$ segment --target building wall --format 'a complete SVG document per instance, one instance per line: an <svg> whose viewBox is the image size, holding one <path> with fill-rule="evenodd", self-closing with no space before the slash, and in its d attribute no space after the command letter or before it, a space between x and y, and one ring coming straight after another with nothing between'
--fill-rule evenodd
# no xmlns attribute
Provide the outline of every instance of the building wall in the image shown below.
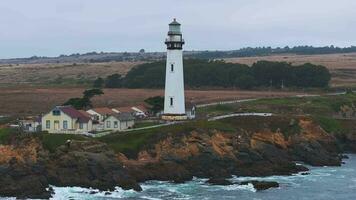
<svg viewBox="0 0 356 200"><path fill-rule="evenodd" d="M101 122L105 119L104 118L106 117L98 113L91 109L87 111L90 115L94 116L98 116L97 117L100 123ZM91 118L94 120L97 120L95 119Z"/></svg>
<svg viewBox="0 0 356 200"><path fill-rule="evenodd" d="M42 117L42 131L48 131L49 133L53 133L55 132L63 129L63 121L65 121L66 120L68 125L68 129L73 129L73 122L72 118L67 115L61 111L59 116L56 116L52 114L52 109L50 112ZM50 127L48 130L46 127L46 121L49 120L50 122ZM55 121L57 121L59 122L58 127L55 127Z"/></svg>
<svg viewBox="0 0 356 200"><path fill-rule="evenodd" d="M120 121L114 117L112 116L111 116L106 119L105 118L104 125L104 130L109 130L120 131L125 130L134 126L134 120L126 121ZM118 127L114 127L115 122L117 122ZM108 127L108 122L110 123L110 127Z"/></svg>
<svg viewBox="0 0 356 200"><path fill-rule="evenodd" d="M185 114L185 101L184 88L183 65L183 55L182 50L167 50L166 76L165 89L164 114L176 114L180 115ZM175 70L171 71L171 67L172 63ZM171 106L171 98L173 98L173 106Z"/></svg>
<svg viewBox="0 0 356 200"><path fill-rule="evenodd" d="M50 112L42 117L42 131L47 131L50 133L59 133L64 132L62 133L67 133L71 131L73 132L80 133L88 132L93 130L92 119L91 121L90 119L88 123L83 123L83 129L80 129L80 127L79 123L76 123L76 119L73 119L69 116L61 111L59 116L56 116L52 114L52 109ZM67 120L67 129L63 129L63 122ZM50 122L50 127L48 130L46 127L46 121L49 120ZM56 126L55 128L55 121L58 121L58 127Z"/></svg>
<svg viewBox="0 0 356 200"><path fill-rule="evenodd" d="M134 120L129 120L131 121L121 121L120 125L120 129L123 130L125 130L133 127L134 125Z"/></svg>

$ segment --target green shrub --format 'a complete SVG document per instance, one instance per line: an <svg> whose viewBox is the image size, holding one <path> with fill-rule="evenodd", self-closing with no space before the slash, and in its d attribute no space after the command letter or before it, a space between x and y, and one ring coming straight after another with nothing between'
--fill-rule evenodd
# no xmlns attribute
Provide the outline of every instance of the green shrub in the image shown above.
<svg viewBox="0 0 356 200"><path fill-rule="evenodd" d="M14 131L10 129L6 128L4 129L0 129L0 144L6 144L8 141L11 135L12 133L13 135Z"/></svg>
<svg viewBox="0 0 356 200"><path fill-rule="evenodd" d="M343 129L341 123L335 119L327 117L322 116L318 116L317 115L316 120L320 125L326 132L335 134L339 134L343 133Z"/></svg>

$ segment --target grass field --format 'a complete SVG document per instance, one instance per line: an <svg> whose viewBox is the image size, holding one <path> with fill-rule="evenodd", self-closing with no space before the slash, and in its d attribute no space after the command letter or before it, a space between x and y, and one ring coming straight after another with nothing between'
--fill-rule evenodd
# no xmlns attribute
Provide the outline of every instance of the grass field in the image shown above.
<svg viewBox="0 0 356 200"><path fill-rule="evenodd" d="M30 64L8 65L0 65L0 86L19 85L39 85L43 86L47 85L62 86L71 85L69 86L78 85L85 85L92 84L93 80L100 76L103 77L116 73L124 75L134 66L142 62L108 62L106 63L71 63L49 64Z"/></svg>
<svg viewBox="0 0 356 200"><path fill-rule="evenodd" d="M92 83L93 80L99 76L104 77L116 73L125 75L131 68L143 62L109 62L105 63L70 63L48 64L30 64L8 65L4 64L0 65L0 87L12 85L33 85L44 86L48 85L59 86L87 85ZM337 54L315 55L289 55L291 54L256 57L232 58L224 59L228 62L246 64L251 65L259 60L278 61L283 61L298 65L306 63L311 63L325 66L332 72L332 80L331 84L333 87L348 86L356 86L356 53L350 53L348 54Z"/></svg>
<svg viewBox="0 0 356 200"><path fill-rule="evenodd" d="M31 87L20 88L16 87L10 88L1 88L0 97L0 115L34 115L47 112L56 105L61 105L70 98L75 97L80 97L85 89L81 88L49 87L45 88ZM283 97L296 95L296 92L275 92L253 91L223 90L206 90L202 91L194 90L186 90L186 97L187 99L196 103L206 103L226 100L230 100L252 98ZM157 89L156 90L146 89L104 89L105 94L99 97L94 97L93 102L95 107L107 106L108 107L133 106L138 104L142 104L146 98L159 95L163 96L165 91Z"/></svg>

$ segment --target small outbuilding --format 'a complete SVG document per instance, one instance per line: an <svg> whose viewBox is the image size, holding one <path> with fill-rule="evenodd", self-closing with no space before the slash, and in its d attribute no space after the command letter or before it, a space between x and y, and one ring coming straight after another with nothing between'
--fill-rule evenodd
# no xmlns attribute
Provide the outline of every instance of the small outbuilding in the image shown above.
<svg viewBox="0 0 356 200"><path fill-rule="evenodd" d="M117 113L107 117L104 121L104 130L122 131L125 130L132 128L134 128L133 127L135 123L134 119L135 120L134 116L130 113Z"/></svg>

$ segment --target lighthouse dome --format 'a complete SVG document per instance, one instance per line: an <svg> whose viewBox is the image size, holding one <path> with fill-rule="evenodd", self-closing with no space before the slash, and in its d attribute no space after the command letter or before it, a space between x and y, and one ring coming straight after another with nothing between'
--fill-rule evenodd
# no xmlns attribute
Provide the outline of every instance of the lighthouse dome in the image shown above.
<svg viewBox="0 0 356 200"><path fill-rule="evenodd" d="M171 35L181 35L181 30L180 28L181 24L177 22L175 18L174 17L173 23L172 21L169 25L169 30L168 34Z"/></svg>

